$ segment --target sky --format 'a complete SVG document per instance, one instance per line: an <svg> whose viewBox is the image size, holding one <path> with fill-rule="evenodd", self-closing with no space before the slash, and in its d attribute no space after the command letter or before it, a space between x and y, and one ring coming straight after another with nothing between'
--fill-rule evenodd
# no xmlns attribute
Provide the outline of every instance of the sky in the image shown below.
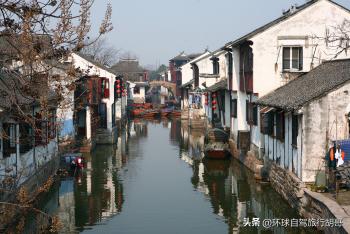
<svg viewBox="0 0 350 234"><path fill-rule="evenodd" d="M99 24L103 18L106 6L109 1L112 5L113 11L112 21L114 28L106 37L108 42L117 49L121 50L120 54L126 53L130 52L138 57L142 65L155 67L161 64L168 64L169 59L184 51L187 53L198 53L203 51L207 48L211 51L215 50L227 43L269 22L282 15L282 10L287 10L291 5L296 4L301 5L307 0L201 0L100 0L96 0L92 10L92 33L97 32ZM350 9L350 0L334 0L338 3Z"/></svg>

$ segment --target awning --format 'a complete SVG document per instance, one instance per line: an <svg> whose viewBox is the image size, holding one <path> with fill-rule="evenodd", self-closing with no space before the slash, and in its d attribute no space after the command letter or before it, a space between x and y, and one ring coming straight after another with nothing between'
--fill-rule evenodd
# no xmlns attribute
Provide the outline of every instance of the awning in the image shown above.
<svg viewBox="0 0 350 234"><path fill-rule="evenodd" d="M261 109L260 112L260 113L265 114L275 110L275 108L269 107L265 107Z"/></svg>

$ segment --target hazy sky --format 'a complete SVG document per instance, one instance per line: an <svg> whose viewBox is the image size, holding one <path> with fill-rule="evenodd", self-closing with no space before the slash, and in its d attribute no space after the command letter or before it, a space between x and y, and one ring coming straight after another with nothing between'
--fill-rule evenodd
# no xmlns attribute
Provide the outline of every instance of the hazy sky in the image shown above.
<svg viewBox="0 0 350 234"><path fill-rule="evenodd" d="M124 51L129 51L138 56L142 65L149 65L168 64L168 60L184 50L188 53L201 52L207 47L211 50L215 50L227 42L231 41L276 18L282 15L282 9L287 9L293 4L303 4L306 0L193 0L96 0L92 15L93 28L97 29L97 23L101 21L107 3L111 1L113 9L113 16L112 21L115 29L107 36L109 42L115 47ZM335 0L339 3L350 9L350 0Z"/></svg>

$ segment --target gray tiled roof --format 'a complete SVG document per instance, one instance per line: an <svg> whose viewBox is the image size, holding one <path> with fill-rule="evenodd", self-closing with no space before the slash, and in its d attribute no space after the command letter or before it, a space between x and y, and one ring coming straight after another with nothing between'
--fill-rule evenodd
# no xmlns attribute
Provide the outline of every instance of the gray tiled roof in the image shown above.
<svg viewBox="0 0 350 234"><path fill-rule="evenodd" d="M0 108L9 109L14 105L23 106L37 105L40 101L38 97L37 98L33 97L40 94L45 96L47 91L48 99L50 102L57 98L56 94L53 90L49 90L43 87L34 87L30 86L30 82L25 80L26 78L17 73L13 71L8 71L0 70Z"/></svg>
<svg viewBox="0 0 350 234"><path fill-rule="evenodd" d="M188 86L193 84L194 83L194 79L191 79L191 80L180 86L182 87L180 88L184 88Z"/></svg>
<svg viewBox="0 0 350 234"><path fill-rule="evenodd" d="M213 85L207 88L206 91L213 92L220 90L228 89L227 88L227 79L223 79Z"/></svg>
<svg viewBox="0 0 350 234"><path fill-rule="evenodd" d="M282 109L289 111L297 110L306 104L325 95L335 89L350 81L350 59L345 59L343 60L337 60L325 62L309 72L296 78L285 85L273 91L257 100L255 103L262 106L269 106Z"/></svg>
<svg viewBox="0 0 350 234"><path fill-rule="evenodd" d="M84 54L83 54L79 52L75 52L75 54L76 54L90 63L98 67L115 75L116 75L115 71L110 68L109 68L93 59L91 56Z"/></svg>

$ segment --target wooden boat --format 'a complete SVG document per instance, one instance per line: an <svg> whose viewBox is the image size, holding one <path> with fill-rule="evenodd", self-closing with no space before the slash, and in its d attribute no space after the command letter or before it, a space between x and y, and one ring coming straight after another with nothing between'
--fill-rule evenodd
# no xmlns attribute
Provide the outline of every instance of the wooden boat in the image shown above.
<svg viewBox="0 0 350 234"><path fill-rule="evenodd" d="M161 116L163 117L167 117L168 116L172 113L173 109L174 108L165 108L161 110Z"/></svg>
<svg viewBox="0 0 350 234"><path fill-rule="evenodd" d="M230 154L228 148L229 147L221 147L219 148L211 148L205 149L205 155L207 158L214 159L224 159L228 158Z"/></svg>
<svg viewBox="0 0 350 234"><path fill-rule="evenodd" d="M161 112L161 117L164 118L168 116L169 116L170 113L168 112Z"/></svg>
<svg viewBox="0 0 350 234"><path fill-rule="evenodd" d="M140 109L135 109L131 111L131 114L135 117L141 116L145 111L144 109L138 108Z"/></svg>
<svg viewBox="0 0 350 234"><path fill-rule="evenodd" d="M173 110L170 114L171 117L181 117L181 110Z"/></svg>
<svg viewBox="0 0 350 234"><path fill-rule="evenodd" d="M205 143L206 143L204 151L205 155L207 158L216 159L224 159L229 157L230 155L228 140L229 140L229 135L224 130L215 128L210 130L206 133L205 139Z"/></svg>
<svg viewBox="0 0 350 234"><path fill-rule="evenodd" d="M73 170L78 169L83 169L84 167L84 156L83 158L82 153L68 153L61 156L60 164L61 164L60 166L67 169L69 168Z"/></svg>
<svg viewBox="0 0 350 234"><path fill-rule="evenodd" d="M152 109L153 107L154 106L150 103L144 103L143 106L144 109Z"/></svg>
<svg viewBox="0 0 350 234"><path fill-rule="evenodd" d="M158 115L159 113L159 111L155 110L148 110L150 111L146 111L143 113L143 117L145 118L150 117L154 117Z"/></svg>

